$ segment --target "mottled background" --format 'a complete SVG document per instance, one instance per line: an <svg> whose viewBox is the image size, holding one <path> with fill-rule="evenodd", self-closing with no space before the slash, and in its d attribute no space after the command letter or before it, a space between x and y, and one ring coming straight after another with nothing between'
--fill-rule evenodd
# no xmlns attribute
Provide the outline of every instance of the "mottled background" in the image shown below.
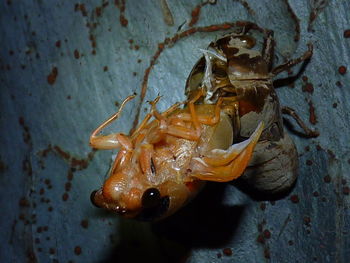
<svg viewBox="0 0 350 263"><path fill-rule="evenodd" d="M347 262L350 255L349 225L350 139L349 99L350 95L350 72L346 72L350 55L350 2L346 0L329 1L311 0L219 0L214 4L199 1L123 0L110 1L28 0L24 1L4 0L0 2L0 128L0 201L1 209L0 262L265 262ZM140 112L140 119L145 113L146 101L159 94L163 96L158 108L164 109L175 102L183 100L186 78L201 54L198 48L204 48L224 31L195 33L163 46L166 37L176 40L177 34L194 27L192 32L220 29L211 25L248 19L274 31L277 44L277 63L304 53L308 42L314 43L314 57L293 84L277 89L282 104L295 108L309 126L320 131L320 137L313 139L305 139L290 131L300 154L300 168L298 182L290 194L276 201L256 200L242 189L226 184L211 184L192 204L170 219L155 225L122 219L97 209L90 204L89 193L101 185L109 168L112 152L108 151L92 152L88 145L89 133L113 112L126 96L135 92L140 96L127 106L122 118L111 128L127 133ZM142 102L140 95L143 86L146 92ZM293 74L297 74L299 67L295 67ZM298 129L294 122L289 119L294 128Z"/></svg>

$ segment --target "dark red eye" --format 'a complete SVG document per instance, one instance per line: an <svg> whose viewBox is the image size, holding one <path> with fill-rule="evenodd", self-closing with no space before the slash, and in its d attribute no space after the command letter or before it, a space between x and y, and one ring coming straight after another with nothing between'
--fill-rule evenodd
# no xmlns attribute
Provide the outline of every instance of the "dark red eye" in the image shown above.
<svg viewBox="0 0 350 263"><path fill-rule="evenodd" d="M143 193L142 198L142 206L143 208L147 208L154 207L158 205L161 199L161 196L159 190L155 188L149 188Z"/></svg>
<svg viewBox="0 0 350 263"><path fill-rule="evenodd" d="M101 206L100 206L96 203L95 196L98 191L96 190L95 190L91 193L90 197L91 203L95 206L99 208L101 208Z"/></svg>

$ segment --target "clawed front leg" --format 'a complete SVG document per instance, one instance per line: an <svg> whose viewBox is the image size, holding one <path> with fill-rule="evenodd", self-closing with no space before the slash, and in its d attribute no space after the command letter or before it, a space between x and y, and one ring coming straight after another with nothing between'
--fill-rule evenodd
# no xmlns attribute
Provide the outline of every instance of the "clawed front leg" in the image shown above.
<svg viewBox="0 0 350 263"><path fill-rule="evenodd" d="M303 55L298 58L290 60L283 64L278 66L272 70L272 74L275 75L276 75L291 68L292 67L306 60L310 59L313 53L313 46L310 42L308 45L308 51L306 51Z"/></svg>
<svg viewBox="0 0 350 263"><path fill-rule="evenodd" d="M289 107L285 106L283 107L282 108L282 113L285 114L289 115L289 116L293 117L298 124L304 131L306 136L311 138L313 137L317 137L319 136L319 132L318 131L314 131L307 127L307 126L298 115L295 111L295 110Z"/></svg>

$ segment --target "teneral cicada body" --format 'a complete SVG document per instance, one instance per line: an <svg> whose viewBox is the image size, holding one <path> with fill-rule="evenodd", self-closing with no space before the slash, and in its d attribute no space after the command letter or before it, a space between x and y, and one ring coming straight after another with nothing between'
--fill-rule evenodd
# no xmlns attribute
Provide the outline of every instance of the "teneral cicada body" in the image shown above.
<svg viewBox="0 0 350 263"><path fill-rule="evenodd" d="M205 104L215 104L219 98L227 98L223 106L224 111L231 117L234 129L234 142L238 142L248 138L259 122L264 122L265 126L250 162L242 178L249 184L256 189L263 192L274 193L282 192L290 188L294 183L297 177L298 157L295 145L283 128L281 108L272 81L277 74L305 60L309 59L312 55L312 46L309 44L309 50L302 56L277 67L272 68L274 56L273 51L274 43L271 31L260 28L256 25L248 22L242 28L241 32L227 35L210 44L207 50L203 50L204 55L194 67L188 78L186 86L186 95L191 98L198 90L204 88L206 95L201 102ZM249 32L253 29L264 34L264 42L261 50L256 48L257 41ZM317 133L310 131L298 118L297 120L310 136L317 136Z"/></svg>
<svg viewBox="0 0 350 263"><path fill-rule="evenodd" d="M90 146L99 149L119 149L108 177L101 189L93 192L91 196L92 201L95 205L115 212L125 217L146 220L157 220L167 217L183 206L197 194L206 181L227 182L239 177L244 171L251 158L255 146L263 129L263 123L257 124L248 139L236 144L232 144L234 128L230 118L223 109L225 98L219 98L216 103L196 105L195 103L206 95L200 88L193 97L187 101L185 108L179 108L180 104L175 104L163 113L159 113L156 109L156 104L159 98L152 102L152 109L137 129L129 136L119 133L104 135L99 135L102 129L119 117L126 102L131 100L133 96L128 97L123 103L118 112L112 116L95 130L90 137Z"/></svg>

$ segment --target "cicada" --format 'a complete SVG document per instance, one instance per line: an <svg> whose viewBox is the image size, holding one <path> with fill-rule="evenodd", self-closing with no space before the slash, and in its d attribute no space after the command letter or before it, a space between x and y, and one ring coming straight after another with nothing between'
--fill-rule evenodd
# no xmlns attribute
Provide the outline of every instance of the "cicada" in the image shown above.
<svg viewBox="0 0 350 263"><path fill-rule="evenodd" d="M107 178L102 187L91 194L91 200L96 206L105 208L125 217L146 220L160 220L172 214L189 202L202 188L206 181L228 182L240 177L244 178L252 187L261 191L272 193L284 191L292 186L297 176L298 158L295 145L283 128L282 117L282 110L292 115L310 136L317 136L316 132L311 131L291 109L280 107L278 98L273 85L273 77L312 57L312 46L300 57L273 68L274 52L273 32L259 27L251 22L239 22L242 26L239 31L225 36L211 43L207 49L203 51L204 55L194 66L187 80L185 92L188 98L184 103L176 103L161 113L157 111L156 105L160 97L151 102L151 110L133 133L129 135L114 133L106 135L100 134L103 129L119 117L126 103L135 97L131 95L123 101L119 110L103 123L90 136L90 146L99 149L119 149ZM249 32L253 29L264 34L262 49L258 50L256 38Z"/></svg>
<svg viewBox="0 0 350 263"><path fill-rule="evenodd" d="M131 135L116 133L105 135L98 135L104 128L119 117L126 102L130 100L135 96L130 96L124 100L118 112L113 115L95 130L90 137L90 144L93 148L102 149L119 149L108 177L100 189L92 193L91 200L96 206L105 208L125 217L151 221L162 219L172 214L187 203L199 192L206 181L227 182L239 177L245 169L251 158L255 146L258 141L264 126L263 123L259 123L248 139L236 144L232 144L234 128L230 118L223 110L223 105L226 98L219 98L216 103L198 105L194 104L207 94L201 89L196 92L196 95L185 103L185 107L180 108L181 103L177 103L162 113L157 112L156 105L160 97L151 102L151 111Z"/></svg>

